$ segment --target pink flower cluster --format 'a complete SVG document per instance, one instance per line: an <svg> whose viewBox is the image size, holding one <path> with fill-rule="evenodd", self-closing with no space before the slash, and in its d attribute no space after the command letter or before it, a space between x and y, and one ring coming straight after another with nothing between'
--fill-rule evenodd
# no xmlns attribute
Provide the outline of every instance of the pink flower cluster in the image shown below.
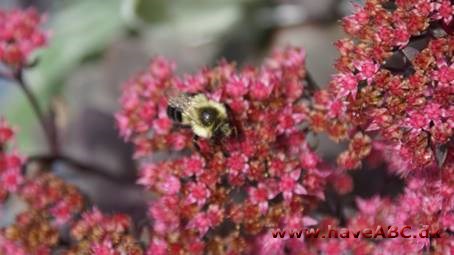
<svg viewBox="0 0 454 255"><path fill-rule="evenodd" d="M76 188L50 173L46 173L46 167L40 166L39 172L23 176L21 172L24 166L24 160L16 153L7 153L7 146L14 136L14 132L5 121L1 119L0 124L0 191L2 202L10 194L16 194L15 198L26 202L27 209L17 215L14 223L8 226L0 228L0 254L22 254L45 255L49 254L58 247L61 236L60 231L69 227L71 234L71 239L77 241L65 249L66 254L87 254L91 252L95 254L124 254L120 252L131 254L143 254L141 247L137 245L137 241L128 233L131 226L130 219L126 215L116 214L110 216L104 215L97 209L84 213L81 220L76 221L78 216L86 205L82 195Z"/></svg>
<svg viewBox="0 0 454 255"><path fill-rule="evenodd" d="M433 230L441 229L441 238L425 239L404 239L362 240L354 239L307 240L304 244L288 240L274 241L272 248L288 246L296 254L302 251L306 254L340 254L345 252L353 254L416 254L430 250L431 254L450 254L454 253L454 157L453 135L454 111L453 103L454 87L454 38L452 34L452 1L428 1L424 0L392 1L368 0L362 7L358 6L356 12L343 20L344 29L352 38L339 40L336 44L341 56L335 65L339 72L333 76L328 88L315 94L311 121L316 132L326 132L335 140L349 139L350 143L347 150L339 155L337 162L341 169L358 169L365 159L376 160L377 155L388 162L388 171L401 174L405 181L404 192L394 199L378 196L368 199L357 198L357 213L349 215L345 228L360 229L378 225L411 225L413 230L427 225ZM318 226L322 229L328 225L339 226L339 220L331 217L325 217L319 220ZM336 124L341 128L333 129Z"/></svg>
<svg viewBox="0 0 454 255"><path fill-rule="evenodd" d="M20 67L27 64L27 61L30 54L38 48L42 47L46 44L47 38L47 34L38 27L44 18L34 9L29 9L24 11L20 10L16 10L8 11L0 10L0 61L10 66L16 67Z"/></svg>
<svg viewBox="0 0 454 255"><path fill-rule="evenodd" d="M150 249L151 254L172 254L185 251L195 255L208 251L223 251L235 254L248 251L252 242L239 233L257 234L275 226L285 226L305 217L304 204L311 200L315 201L324 199L323 191L331 171L314 152L306 139L307 130L302 128L303 123L308 123L310 110L303 98L306 89L305 52L300 49L288 49L284 51L276 51L261 68L246 67L238 71L233 64L221 62L218 66L181 78L174 75L174 64L162 58L154 59L148 69L127 82L121 101L123 109L116 115L121 134L136 145L136 157L145 158L159 151L172 151L181 152L181 157L152 163L143 162L138 182L149 190L157 193L161 196L150 205L149 214L154 221L153 226L154 235ZM177 92L203 93L212 99L227 104L233 113L232 122L238 125L241 135L227 139L221 145L204 140L200 141L201 153L196 153L191 146L192 131L174 127L166 115L167 96ZM224 227L229 229L222 238L220 233ZM183 152L188 149L193 151L189 156ZM234 239L238 246L230 244Z"/></svg>
<svg viewBox="0 0 454 255"><path fill-rule="evenodd" d="M444 147L453 135L454 121L453 89L454 85L454 65L453 61L454 45L452 21L453 4L449 1L437 1L423 0L401 1L369 0L352 15L343 20L344 29L352 38L339 40L336 44L341 56L335 65L339 72L332 79L328 92L320 92L322 100L320 112L314 121L325 123L327 131L331 134L330 126L349 123L342 134L342 138L351 137L358 131L365 132L366 140L380 141L388 145L386 149L394 158L399 157L397 169L406 175L409 171L442 164L436 154L445 153ZM340 156L338 162L345 168L355 168L367 154L349 150Z"/></svg>
<svg viewBox="0 0 454 255"><path fill-rule="evenodd" d="M75 254L117 255L123 254L138 255L143 253L141 248L136 241L130 234L131 222L128 216L121 214L110 215L112 216L102 214L98 209L95 208L84 213L81 219L74 224L71 229L71 235L77 242L66 254L70 255Z"/></svg>
<svg viewBox="0 0 454 255"><path fill-rule="evenodd" d="M23 181L23 177L21 171L21 167L23 162L23 158L16 152L9 152L8 144L11 143L14 136L14 133L11 127L7 124L5 120L0 118L0 203L4 200L8 194L12 192L16 192Z"/></svg>

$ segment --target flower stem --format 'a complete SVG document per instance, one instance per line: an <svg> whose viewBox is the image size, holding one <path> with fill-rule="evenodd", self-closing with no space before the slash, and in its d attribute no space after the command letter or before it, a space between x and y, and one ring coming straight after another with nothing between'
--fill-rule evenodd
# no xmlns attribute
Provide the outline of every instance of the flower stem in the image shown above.
<svg viewBox="0 0 454 255"><path fill-rule="evenodd" d="M49 125L49 124L46 120L44 113L41 108L38 102L36 97L30 89L23 78L23 74L22 69L15 73L15 78L30 104L39 122L47 141L51 154L58 154L58 143L56 137L54 133L55 129L54 127Z"/></svg>
<svg viewBox="0 0 454 255"><path fill-rule="evenodd" d="M26 170L29 164L33 162L37 162L49 165L59 161L75 168L83 172L111 181L115 183L127 183L127 181L123 179L115 177L111 175L109 170L97 165L93 165L82 162L67 155L57 154L53 155L37 155L29 156L26 162L23 167L23 171L27 171Z"/></svg>
<svg viewBox="0 0 454 255"><path fill-rule="evenodd" d="M311 74L310 74L308 70L306 70L306 79L305 79L307 83L307 88L309 92L310 95L312 96L316 91L320 90L320 88L313 78Z"/></svg>

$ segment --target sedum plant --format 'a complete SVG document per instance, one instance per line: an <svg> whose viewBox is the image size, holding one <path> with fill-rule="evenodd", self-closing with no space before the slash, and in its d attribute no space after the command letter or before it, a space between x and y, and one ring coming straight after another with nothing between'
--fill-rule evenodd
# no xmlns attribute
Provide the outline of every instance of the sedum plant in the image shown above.
<svg viewBox="0 0 454 255"><path fill-rule="evenodd" d="M17 215L15 222L0 229L0 254L177 254L450 254L454 253L454 148L453 141L454 115L454 70L453 3L447 0L368 0L341 22L348 37L335 42L340 54L335 64L337 72L323 90L316 85L305 68L306 52L300 48L277 49L258 67L249 66L241 67L225 61L191 74L177 75L175 63L162 57L155 57L147 68L130 78L125 84L120 101L121 108L115 115L120 136L135 147L134 157L140 165L137 183L143 186L143 192L156 195L149 203L147 216L151 224L135 227L128 215L103 213L91 204L76 187L53 174L52 163L58 161L83 168L83 164L61 153L55 136L52 131L55 126L44 114L22 76L29 63L29 56L38 48L45 46L48 36L39 26L44 18L32 9L0 12L0 60L6 68L1 77L15 81L28 97L47 137L50 153L43 156L23 156L13 148L15 132L4 119L0 119L0 202L14 196L25 202L27 209ZM170 96L181 93L203 94L210 100L220 102L230 110L229 120L239 134L219 139L200 139L194 142L192 129L180 127L169 118L167 112ZM378 225L412 226L412 233L422 226L442 233L439 238L386 238L370 239L353 237L324 239L302 238L273 238L272 232L276 229L320 228L323 232L333 227L355 229L373 228ZM375 164L384 166L386 172L401 179L404 184L403 192L394 197L376 195L370 198L355 197L355 206L343 205L340 196L352 194L354 187L352 174ZM317 148L313 138L326 133L334 142L347 142L346 149L334 160L324 157ZM323 209L331 192L336 193L340 209L333 213ZM152 159L162 151L172 156L160 160ZM31 171L30 163L39 163L39 171ZM148 233L141 237L136 233Z"/></svg>

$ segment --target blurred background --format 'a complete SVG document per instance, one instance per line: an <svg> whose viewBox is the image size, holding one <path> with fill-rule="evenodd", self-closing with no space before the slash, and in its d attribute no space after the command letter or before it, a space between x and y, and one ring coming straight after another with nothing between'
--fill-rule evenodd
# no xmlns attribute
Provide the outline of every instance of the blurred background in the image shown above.
<svg viewBox="0 0 454 255"><path fill-rule="evenodd" d="M59 135L65 152L84 162L100 166L114 177L111 181L64 166L55 166L59 175L78 186L100 208L107 211L119 211L131 213L137 220L143 216L148 198L142 195L141 188L135 185L136 169L131 155L132 147L120 140L115 128L113 114L117 110L122 85L131 75L144 68L153 56L162 55L177 62L179 73L195 71L201 67L215 64L220 57L240 64L258 64L274 47L301 46L307 50L307 67L316 82L323 87L334 72L332 65L338 54L332 43L343 37L339 20L352 11L352 0L292 0L287 1L251 0L105 0L101 1L83 0L0 0L0 8L25 8L33 6L43 13L47 13L46 27L52 32L48 47L40 52L38 65L26 72L26 79L43 107L54 111L60 131ZM5 115L18 130L18 147L26 155L44 153L45 146L41 131L28 103L15 85L0 79L0 115ZM342 149L322 138L320 148L326 156L334 155Z"/></svg>

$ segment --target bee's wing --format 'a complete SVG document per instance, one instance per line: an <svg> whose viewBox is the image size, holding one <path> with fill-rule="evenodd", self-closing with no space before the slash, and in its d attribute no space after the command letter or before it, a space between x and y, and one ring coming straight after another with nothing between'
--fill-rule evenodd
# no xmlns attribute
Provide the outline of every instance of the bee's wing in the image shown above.
<svg viewBox="0 0 454 255"><path fill-rule="evenodd" d="M183 112L184 111L189 108L189 107L191 103L191 99L188 95L184 94L182 94L177 96L169 98L169 105L173 107L178 109Z"/></svg>
<svg viewBox="0 0 454 255"><path fill-rule="evenodd" d="M169 98L169 106L179 109L183 116L183 124L188 125L192 122L193 123L200 124L200 123L194 110L194 105L199 99L200 98L184 93L186 94L181 94L177 96Z"/></svg>

